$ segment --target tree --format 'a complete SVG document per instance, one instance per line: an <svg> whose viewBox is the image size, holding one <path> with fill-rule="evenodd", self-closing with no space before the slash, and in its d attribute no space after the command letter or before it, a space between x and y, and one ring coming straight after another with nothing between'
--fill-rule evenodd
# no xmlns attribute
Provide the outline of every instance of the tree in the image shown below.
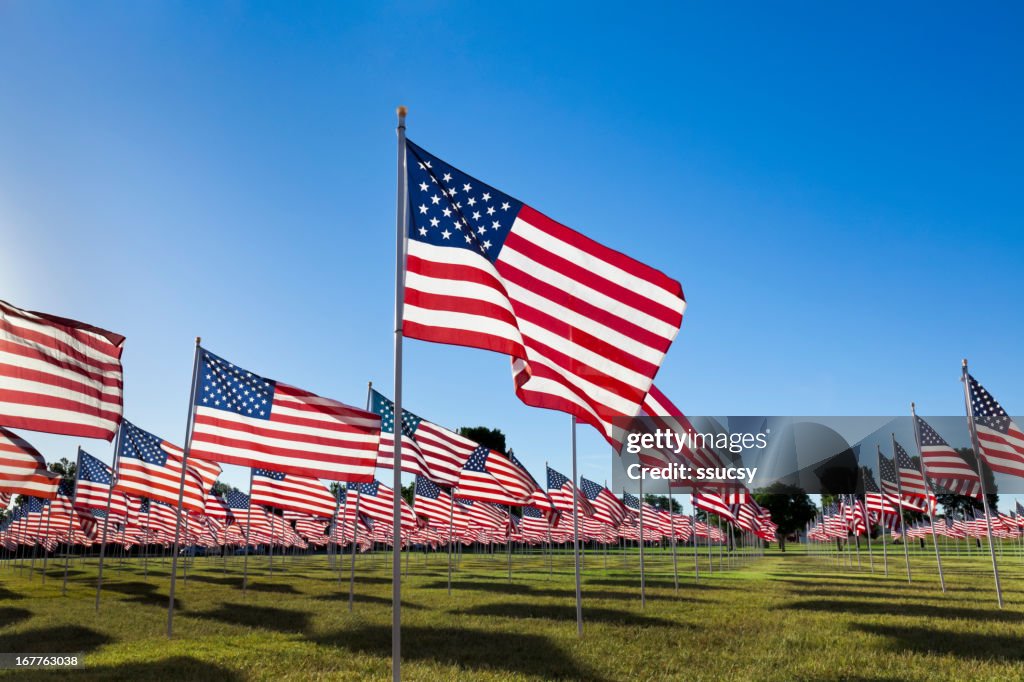
<svg viewBox="0 0 1024 682"><path fill-rule="evenodd" d="M682 505L674 498L660 495L648 494L644 494L644 501L655 508L664 511L668 511L671 506L671 512L682 512Z"/></svg>
<svg viewBox="0 0 1024 682"><path fill-rule="evenodd" d="M76 479L77 469L77 463L62 457L59 461L51 462L48 467L50 471L61 475L63 480L73 481Z"/></svg>
<svg viewBox="0 0 1024 682"><path fill-rule="evenodd" d="M406 503L412 505L415 492L415 485L413 481L408 484L402 485L401 490L401 494Z"/></svg>
<svg viewBox="0 0 1024 682"><path fill-rule="evenodd" d="M957 514L964 515L973 512L979 512L983 510L983 506L980 500L973 497L948 493L937 493L936 496L938 501L943 507L947 517ZM998 509L998 488L991 470L987 465L984 469L985 475L985 486L990 510ZM977 462L973 448L957 448L956 451L974 471L978 471Z"/></svg>
<svg viewBox="0 0 1024 682"><path fill-rule="evenodd" d="M214 484L212 488L212 493L216 495L220 495L222 496L226 493L232 491L237 491L238 489L225 483L218 480Z"/></svg>
<svg viewBox="0 0 1024 682"><path fill-rule="evenodd" d="M462 427L457 430L459 434L475 442L492 450L505 454L509 453L506 443L506 437L500 429L493 429L483 426L477 426L475 427Z"/></svg>
<svg viewBox="0 0 1024 682"><path fill-rule="evenodd" d="M777 536L781 550L785 552L785 536L804 528L806 524L816 517L818 510L804 490L781 482L777 482L754 494L755 501L762 507L770 512L772 520L777 526Z"/></svg>

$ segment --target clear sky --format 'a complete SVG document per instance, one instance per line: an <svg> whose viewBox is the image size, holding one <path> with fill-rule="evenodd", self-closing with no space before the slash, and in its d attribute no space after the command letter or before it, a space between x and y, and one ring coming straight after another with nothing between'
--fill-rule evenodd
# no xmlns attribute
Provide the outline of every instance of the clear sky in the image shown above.
<svg viewBox="0 0 1024 682"><path fill-rule="evenodd" d="M391 394L396 104L409 105L409 136L431 152L559 220L681 280L690 306L657 383L690 414L903 415L915 399L922 415L961 415L960 357L1011 413L1024 413L1022 169L1024 105L1024 10L1016 3L927 3L669 4L614 8L597 3L223 3L23 3L0 3L0 297L22 307L78 318L125 334L126 417L179 445L184 437L193 340L253 371L361 406L370 380ZM406 407L444 426L495 425L538 478L546 461L569 473L569 416L525 407L513 396L508 359L488 352L409 341L406 345ZM599 481L610 475L609 449L591 428L580 427L580 472ZM26 434L51 459L73 455L76 439ZM248 473L230 467L223 478L244 489ZM111 446L88 441L92 453L110 462Z"/></svg>

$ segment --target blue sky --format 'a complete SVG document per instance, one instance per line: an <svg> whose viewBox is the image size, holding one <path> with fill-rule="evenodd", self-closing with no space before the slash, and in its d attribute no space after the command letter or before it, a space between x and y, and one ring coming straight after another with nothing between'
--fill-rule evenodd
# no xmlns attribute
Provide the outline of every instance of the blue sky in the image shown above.
<svg viewBox="0 0 1024 682"><path fill-rule="evenodd" d="M680 279L690 307L657 383L689 414L906 414L913 399L922 415L961 414L959 360L968 356L975 374L1011 412L1024 413L1022 218L1022 9L1010 3L973 8L951 3L743 5L663 4L619 12L599 4L383 3L38 3L0 5L0 297L17 305L82 319L126 334L126 417L178 444L183 440L194 335L215 352L251 370L355 404L363 404L368 380L390 393L396 104L410 106L409 136L434 154L589 235ZM409 341L406 345L406 406L441 425L496 425L537 476L545 463L569 470L569 417L522 406L512 392L507 358L485 352ZM580 428L580 472L598 481L611 475L608 448L594 431ZM74 455L75 439L31 435L49 459ZM110 461L109 445L85 443L94 454ZM225 480L245 487L245 473L229 468Z"/></svg>

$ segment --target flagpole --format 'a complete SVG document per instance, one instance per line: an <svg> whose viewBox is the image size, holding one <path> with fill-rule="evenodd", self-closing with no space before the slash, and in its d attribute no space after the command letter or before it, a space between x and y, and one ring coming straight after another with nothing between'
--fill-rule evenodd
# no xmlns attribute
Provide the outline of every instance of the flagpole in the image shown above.
<svg viewBox="0 0 1024 682"><path fill-rule="evenodd" d="M692 514L691 523L692 541L694 552L695 574L695 582L699 582L700 577L699 570L699 551L697 533L697 522L695 500L694 494L691 492L691 508Z"/></svg>
<svg viewBox="0 0 1024 682"><path fill-rule="evenodd" d="M935 552L940 585L942 592L946 592L943 570L935 526L934 519L934 511L931 505L931 497L926 495L926 506L928 507L931 530ZM923 454L917 424L915 406L914 402L911 402L912 423L916 446L918 451L919 459L920 471L926 487L926 493L932 493L931 485L927 476L926 470L923 459Z"/></svg>
<svg viewBox="0 0 1024 682"><path fill-rule="evenodd" d="M672 534L672 551L673 565L674 587L675 591L678 592L678 572L677 549L677 542L673 504L674 499L671 493L671 487L669 487L670 492L668 496L669 502L670 527Z"/></svg>
<svg viewBox="0 0 1024 682"><path fill-rule="evenodd" d="M270 532L269 555L269 576L273 577L273 561L274 539L274 522L276 515L273 510L273 508L269 508L270 522ZM250 506L251 504L251 497L250 499Z"/></svg>
<svg viewBox="0 0 1024 682"><path fill-rule="evenodd" d="M643 472L641 468L639 483L639 549L640 571L640 586L641 608L645 608L646 601L645 588L644 542L644 519L643 510L644 506L643 491Z"/></svg>
<svg viewBox="0 0 1024 682"><path fill-rule="evenodd" d="M186 429L186 440L182 457L176 518L171 568L171 579L169 592L167 626L166 634L168 638L172 638L175 593L177 573L177 562L179 546L184 490L188 460L190 452L194 419L194 406L197 388L201 338L197 336L195 342L193 373Z"/></svg>
<svg viewBox="0 0 1024 682"><path fill-rule="evenodd" d="M407 240L407 218L406 127L405 122L408 109L401 105L397 109L398 121L396 229L396 255L394 329L394 394L393 401L396 424L394 444L393 498L392 625L392 682L400 682L401 672L401 549L399 541L401 517L400 499L401 487L401 458L402 440L401 436L402 406L402 354L405 276Z"/></svg>
<svg viewBox="0 0 1024 682"><path fill-rule="evenodd" d="M245 546L243 554L243 597L245 597L247 590L247 569L249 549L251 538L252 493L254 474L254 469L250 467L249 496L246 513Z"/></svg>
<svg viewBox="0 0 1024 682"><path fill-rule="evenodd" d="M962 381L964 389L966 411L968 418L969 431L972 439L972 445L977 463L982 495L983 508L986 518L987 534L996 590L998 607L1003 609L1003 600L999 572L992 539L991 516L987 496L984 465L981 455L981 451L974 421L973 410L970 399L968 379L967 359L962 360Z"/></svg>
<svg viewBox="0 0 1024 682"><path fill-rule="evenodd" d="M454 487L449 488L450 507L449 526L448 546L447 586L448 595L451 595L452 560L453 525L454 507Z"/></svg>
<svg viewBox="0 0 1024 682"><path fill-rule="evenodd" d="M896 460L896 447L895 434L891 432L891 439L893 451L893 459L894 469L896 473L896 480L898 500L898 515L907 570L908 583L912 581L911 576L911 570L909 562L909 556L908 539L906 531L906 527L902 512L903 506L902 490L900 481L901 477L898 463Z"/></svg>
<svg viewBox="0 0 1024 682"><path fill-rule="evenodd" d="M71 510L69 516L67 546L67 553L65 557L64 574L63 578L62 595L66 595L69 563L73 536L73 523L75 515L75 505L77 501L77 484L80 471L81 454L82 449L80 444L77 449L76 460L76 470L71 502ZM110 482L113 483L113 478Z"/></svg>
<svg viewBox="0 0 1024 682"><path fill-rule="evenodd" d="M873 529L873 525L870 518L870 513L867 509L866 494L863 503L864 507L863 510L866 527L866 537L869 560L869 567L872 574L874 573L873 558L871 536Z"/></svg>
<svg viewBox="0 0 1024 682"><path fill-rule="evenodd" d="M114 453L110 477L110 483L108 491L107 507L102 532L97 582L97 588L95 600L95 611L99 612L103 574L104 558L105 554L107 534L109 522L113 488L114 488L118 460L117 459L123 429L119 426L115 438Z"/></svg>
<svg viewBox="0 0 1024 682"><path fill-rule="evenodd" d="M882 544L883 555L884 575L888 577L887 551L885 534L886 530L885 512L886 500L884 492L879 492L880 506L880 525ZM881 484L881 459L882 455L880 449L880 445L876 444L876 449L878 461L879 473L879 481Z"/></svg>
<svg viewBox="0 0 1024 682"><path fill-rule="evenodd" d="M353 530L353 542L351 551L350 570L349 612L353 611L354 597L354 576L356 556L358 525L359 506L361 495L357 489L356 502L354 511ZM346 494L346 509L347 507L347 492Z"/></svg>
<svg viewBox="0 0 1024 682"><path fill-rule="evenodd" d="M576 420L575 414L571 419L571 445L573 492L573 537L575 581L577 628L578 636L582 638L583 630L580 567L579 554L580 550L579 543L578 503L578 487L575 483L578 479L577 469Z"/></svg>

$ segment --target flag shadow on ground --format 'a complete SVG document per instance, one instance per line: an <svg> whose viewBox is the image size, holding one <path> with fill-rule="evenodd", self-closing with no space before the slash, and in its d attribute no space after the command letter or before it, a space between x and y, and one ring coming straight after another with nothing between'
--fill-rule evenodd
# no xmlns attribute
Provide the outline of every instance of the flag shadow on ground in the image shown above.
<svg viewBox="0 0 1024 682"><path fill-rule="evenodd" d="M901 602L896 603L864 601L828 600L809 600L794 602L778 607L783 609L817 611L828 613L842 612L857 615L872 615L905 616L938 619L942 620L955 619L1017 623L1024 621L1024 614L994 608L978 609L949 606L937 606Z"/></svg>
<svg viewBox="0 0 1024 682"><path fill-rule="evenodd" d="M282 583L252 582L254 577L250 576L247 586L247 590L257 592L298 595L303 594L290 584ZM189 576L189 581L193 581L242 589L243 576L214 576L197 574Z"/></svg>
<svg viewBox="0 0 1024 682"><path fill-rule="evenodd" d="M572 623L576 620L576 604L559 605L555 604L501 603L479 605L471 608L449 611L453 614L475 616L490 616L521 619L533 618ZM585 607L583 613L584 622L598 622L616 625L654 627L693 628L689 624L620 610Z"/></svg>
<svg viewBox="0 0 1024 682"><path fill-rule="evenodd" d="M983 661L1024 661L1024 650L1020 645L1021 640L1018 636L987 634L981 637L967 637L963 631L954 632L918 627L892 626L869 624L856 624L852 626L862 632L888 638L891 651L902 653L910 651L921 654L948 655L964 659Z"/></svg>
<svg viewBox="0 0 1024 682"><path fill-rule="evenodd" d="M304 612L273 607L233 603L223 603L219 608L209 611L186 613L187 617L219 621L227 624L275 631L285 633L307 633L310 627L310 615Z"/></svg>
<svg viewBox="0 0 1024 682"><path fill-rule="evenodd" d="M12 625L32 617L33 613L26 609L11 607L0 607L0 627L4 627Z"/></svg>
<svg viewBox="0 0 1024 682"><path fill-rule="evenodd" d="M74 625L62 625L53 627L37 628L16 633L0 635L0 651L6 652L81 653L91 651L114 640L108 635L85 627Z"/></svg>
<svg viewBox="0 0 1024 682"><path fill-rule="evenodd" d="M393 603L391 597L383 597L372 595L366 595L355 593L353 602L355 606L366 603L391 607ZM327 601L341 601L347 603L349 596L347 590L342 592L336 592L318 595L312 598ZM403 609L421 610L425 608L419 604L402 600L401 604Z"/></svg>
<svg viewBox="0 0 1024 682"><path fill-rule="evenodd" d="M128 596L122 602L134 603L145 605L167 607L169 595L158 591L159 585L142 582L130 582L124 583L110 582L104 584L103 590ZM175 609L182 609L182 603L180 599L175 597Z"/></svg>
<svg viewBox="0 0 1024 682"><path fill-rule="evenodd" d="M0 601L7 600L19 600L24 598L24 595L12 591L2 587L0 587Z"/></svg>
<svg viewBox="0 0 1024 682"><path fill-rule="evenodd" d="M436 663L481 671L490 670L503 670L513 674L548 679L588 680L592 682L603 682L605 678L587 666L581 665L543 636L528 634L511 636L507 633L460 628L442 627L402 626L402 660L407 661L432 661ZM367 625L353 630L343 630L312 638L315 643L389 659L391 654L391 626L379 625Z"/></svg>
<svg viewBox="0 0 1024 682"><path fill-rule="evenodd" d="M26 681L64 679L108 681L113 680L186 679L192 682L241 682L246 678L235 671L190 657L176 657L149 662L123 663L109 666L93 666L88 664L88 658L84 670L65 671L20 671L17 679Z"/></svg>

